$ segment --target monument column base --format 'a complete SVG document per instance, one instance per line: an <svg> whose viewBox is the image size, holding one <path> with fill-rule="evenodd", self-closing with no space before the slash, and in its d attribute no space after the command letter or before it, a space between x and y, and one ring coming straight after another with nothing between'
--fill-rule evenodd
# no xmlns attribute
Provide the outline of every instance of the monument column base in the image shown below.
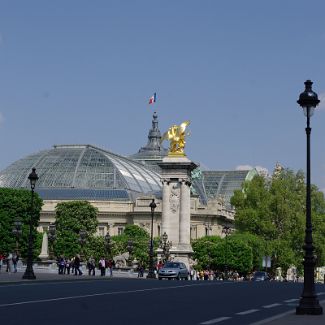
<svg viewBox="0 0 325 325"><path fill-rule="evenodd" d="M193 253L193 251L190 245L183 244L185 245L178 245L177 248L171 249L170 252L171 256L171 260L182 262L186 265L187 269L189 270L191 263L191 257Z"/></svg>

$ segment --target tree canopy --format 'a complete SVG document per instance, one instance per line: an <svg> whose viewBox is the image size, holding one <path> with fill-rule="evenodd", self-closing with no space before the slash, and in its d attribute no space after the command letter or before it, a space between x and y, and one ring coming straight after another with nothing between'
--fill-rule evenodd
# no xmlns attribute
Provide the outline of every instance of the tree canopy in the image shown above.
<svg viewBox="0 0 325 325"><path fill-rule="evenodd" d="M228 236L228 238L221 238L217 236L207 236L196 240L193 244L194 253L193 258L197 260L198 264L196 266L197 269L211 269L223 271L227 268L228 269L235 270L242 273L247 273L252 269L253 255L252 248L240 237L232 236Z"/></svg>
<svg viewBox="0 0 325 325"><path fill-rule="evenodd" d="M0 252L4 254L15 251L16 243L16 239L12 232L15 220L18 218L22 223L22 234L18 238L19 249L21 257L26 257L27 255L29 228L30 219L32 214L33 231L32 233L35 240L34 245L34 257L38 256L40 252L41 240L41 235L37 233L36 228L39 225L40 213L43 202L36 193L34 193L33 208L33 212L31 205L31 191L24 189L20 189L0 188Z"/></svg>
<svg viewBox="0 0 325 325"><path fill-rule="evenodd" d="M87 201L71 201L67 202L62 202L56 205L56 224L57 238L54 247L55 256L63 255L67 257L71 257L82 252L86 255L88 255L87 250L89 247L89 241L93 241L92 237L96 231L98 223L97 218L98 210ZM81 231L86 232L86 243L82 245L79 241Z"/></svg>
<svg viewBox="0 0 325 325"><path fill-rule="evenodd" d="M231 200L231 204L235 207L236 211L235 224L238 234L246 233L259 237L265 244L265 254L272 256L273 268L280 266L284 269L293 264L300 269L302 268L303 253L302 248L304 240L305 228L305 196L306 190L303 173L299 171L296 173L289 169L284 169L279 173L274 174L270 180L261 176L256 176L249 182L244 182L242 190L236 190ZM315 252L317 256L317 265L325 265L324 251L325 249L325 205L324 194L318 190L315 186L312 186L311 197L312 195L312 215L314 244L316 248Z"/></svg>
<svg viewBox="0 0 325 325"><path fill-rule="evenodd" d="M132 244L132 259L136 259L140 264L144 266L148 266L149 262L149 252L150 236L146 230L136 225L128 224L125 228L123 234L116 236L112 236L113 245L112 246L112 251L113 255L117 255L122 253L128 251L128 246L131 240ZM154 252L158 247L159 242L158 238L154 238L153 242L154 246Z"/></svg>
<svg viewBox="0 0 325 325"><path fill-rule="evenodd" d="M199 239L193 242L194 256L198 261L197 268L208 268L224 270L226 264L229 269L244 273L250 271L261 269L263 256L271 256L272 266L270 271L274 274L276 268L281 267L284 274L289 266L295 265L301 272L304 253L303 249L305 233L306 213L305 201L306 197L306 188L304 180L304 175L300 170L296 173L289 169L282 169L269 178L256 176L250 181L244 183L241 190L236 190L230 202L236 208L235 223L236 231L230 234L227 239L214 236L210 236ZM313 185L311 189L311 197L313 236L317 266L325 265L325 203L324 194Z"/></svg>

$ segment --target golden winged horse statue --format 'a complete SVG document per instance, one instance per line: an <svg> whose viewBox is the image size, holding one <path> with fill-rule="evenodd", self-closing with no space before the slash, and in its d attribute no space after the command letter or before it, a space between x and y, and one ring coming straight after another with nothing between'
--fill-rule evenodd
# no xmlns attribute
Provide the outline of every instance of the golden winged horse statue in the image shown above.
<svg viewBox="0 0 325 325"><path fill-rule="evenodd" d="M184 149L186 141L185 140L185 136L189 136L189 133L185 133L185 131L187 127L190 123L190 121L185 121L179 125L173 125L169 128L167 132L164 133L161 139L161 143L165 140L166 140L170 141L169 154L167 155L172 156L185 156Z"/></svg>

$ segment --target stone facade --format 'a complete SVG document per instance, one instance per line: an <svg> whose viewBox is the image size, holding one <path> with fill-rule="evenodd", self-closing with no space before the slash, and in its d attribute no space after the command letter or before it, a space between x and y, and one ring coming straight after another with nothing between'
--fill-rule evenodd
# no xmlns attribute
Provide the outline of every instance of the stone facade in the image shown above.
<svg viewBox="0 0 325 325"><path fill-rule="evenodd" d="M127 224L135 224L145 229L150 233L151 221L151 211L149 205L153 197L145 196L135 200L135 202L129 201L89 201L94 207L98 208L98 235L105 236L108 231L111 236L121 234ZM193 240L208 235L222 235L222 227L233 223L234 219L234 212L226 209L220 200L210 200L207 205L201 204L198 197L191 197L190 202L190 238ZM44 200L44 204L42 208L38 230L42 232L48 228L49 224L55 222L55 208L58 203L63 202L62 200ZM163 234L162 227L162 199L156 199L157 208L155 210L153 236L157 237Z"/></svg>

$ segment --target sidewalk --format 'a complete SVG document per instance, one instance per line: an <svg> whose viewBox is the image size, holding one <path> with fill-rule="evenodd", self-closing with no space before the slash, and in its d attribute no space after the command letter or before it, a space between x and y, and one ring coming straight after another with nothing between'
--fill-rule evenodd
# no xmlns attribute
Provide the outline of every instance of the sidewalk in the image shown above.
<svg viewBox="0 0 325 325"><path fill-rule="evenodd" d="M0 285L4 284L13 283L22 283L26 282L30 283L34 281L64 281L87 280L91 280L96 279L100 280L106 279L110 279L108 272L104 277L100 276L100 271L96 269L96 276L88 276L88 270L83 270L83 275L79 276L76 276L73 274L68 275L68 274L59 275L57 272L49 272L48 270L38 269L34 269L34 273L37 279L31 280L22 279L25 270L19 270L15 273L6 272L2 270L0 273ZM137 278L137 273L127 271L113 270L113 278Z"/></svg>
<svg viewBox="0 0 325 325"><path fill-rule="evenodd" d="M293 309L285 313L277 315L261 321L254 323L250 325L263 325L261 324L270 325L310 325L324 325L325 323L325 300L321 300L323 301L319 301L321 305L323 308L323 314L321 315L296 315L295 313L295 309Z"/></svg>

